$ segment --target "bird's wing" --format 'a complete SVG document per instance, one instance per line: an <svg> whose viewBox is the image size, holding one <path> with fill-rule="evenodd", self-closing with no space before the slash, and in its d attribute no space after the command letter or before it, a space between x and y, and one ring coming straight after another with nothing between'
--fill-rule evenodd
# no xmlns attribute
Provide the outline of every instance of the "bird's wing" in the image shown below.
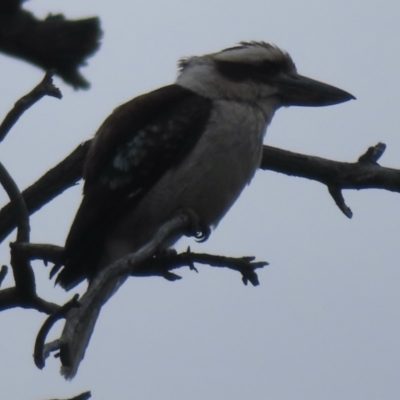
<svg viewBox="0 0 400 400"><path fill-rule="evenodd" d="M64 267L57 277L57 282L66 288L71 288L85 278L92 277L96 272L105 234L112 220L122 215L127 208L134 207L141 198L167 170L180 163L196 144L208 121L211 109L211 101L178 85L171 85L134 99L117 108L104 122L96 134L85 162L84 171L85 184L83 200L73 223L66 242L66 257Z"/></svg>

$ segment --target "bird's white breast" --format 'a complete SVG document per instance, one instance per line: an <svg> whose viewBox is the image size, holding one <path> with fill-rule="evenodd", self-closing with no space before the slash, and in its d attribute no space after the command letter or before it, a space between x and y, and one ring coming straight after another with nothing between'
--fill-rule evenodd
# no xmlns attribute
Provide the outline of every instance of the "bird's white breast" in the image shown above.
<svg viewBox="0 0 400 400"><path fill-rule="evenodd" d="M263 113L258 107L245 103L223 100L215 100L207 128L195 147L178 166L167 171L129 214L115 224L106 241L106 249L112 261L128 253L136 250L150 239L160 225L181 210L190 209L196 213L204 225L216 226L238 197L243 189L251 180L260 163L262 152L262 141L267 122Z"/></svg>

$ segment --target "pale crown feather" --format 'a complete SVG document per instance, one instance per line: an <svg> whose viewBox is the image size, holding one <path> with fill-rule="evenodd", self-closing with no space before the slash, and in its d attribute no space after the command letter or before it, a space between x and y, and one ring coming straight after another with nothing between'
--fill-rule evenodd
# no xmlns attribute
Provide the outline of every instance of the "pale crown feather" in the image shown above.
<svg viewBox="0 0 400 400"><path fill-rule="evenodd" d="M269 79L282 73L287 74L296 74L296 67L288 54L277 47L263 42L241 42L238 46L202 56L197 56L181 59L179 63L179 74L176 83L201 95L215 100L219 99L241 101L259 105L269 114L271 107L278 108L277 99L274 98L278 90ZM230 68L235 72L238 68L248 75L249 79L236 79L223 71ZM264 80L252 79L252 75L256 74Z"/></svg>

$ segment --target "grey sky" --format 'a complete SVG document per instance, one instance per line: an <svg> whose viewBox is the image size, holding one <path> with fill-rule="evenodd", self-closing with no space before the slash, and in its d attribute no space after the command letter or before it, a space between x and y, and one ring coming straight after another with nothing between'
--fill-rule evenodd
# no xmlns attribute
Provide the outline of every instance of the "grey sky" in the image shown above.
<svg viewBox="0 0 400 400"><path fill-rule="evenodd" d="M261 171L206 244L195 244L193 240L181 241L178 247L225 255L253 255L272 264L259 272L260 287L244 287L239 275L230 271L200 267L200 274L182 270L182 281L171 283L159 278L131 279L105 307L77 377L69 384L58 374L59 362L51 358L42 372L35 368L32 357L34 338L45 316L33 311L11 310L0 314L2 339L0 347L1 398L6 399L31 399L64 398L91 389L94 400L114 399L256 399L271 400L398 399L400 395L400 283L398 231L400 224L399 195L381 191L343 192L355 216L349 221L334 204L325 187L317 183ZM62 101L47 97L28 111L0 147L0 158L23 189L96 131L101 122L117 105L137 95L172 82L176 76L176 62L180 57L217 51L243 40L262 40L271 42L290 52L301 74L333 84L355 95L358 100L328 108L294 108L279 110L267 132L266 143L286 149L344 161L353 161L370 146L382 141L388 145L380 164L400 169L400 119L398 95L400 88L400 2L325 1L225 1L132 1L32 0L25 5L39 16L61 12L71 19L99 14L105 34L101 49L83 71L92 84L92 90L75 92L57 79L64 96ZM62 244L80 200L81 187L74 188L32 217L32 241ZM0 55L0 116L4 115L21 95L30 90L43 76L41 70ZM59 303L71 297L47 280L48 268L35 264L40 294ZM9 262L5 243L0 253L2 264ZM7 197L0 192L2 204Z"/></svg>

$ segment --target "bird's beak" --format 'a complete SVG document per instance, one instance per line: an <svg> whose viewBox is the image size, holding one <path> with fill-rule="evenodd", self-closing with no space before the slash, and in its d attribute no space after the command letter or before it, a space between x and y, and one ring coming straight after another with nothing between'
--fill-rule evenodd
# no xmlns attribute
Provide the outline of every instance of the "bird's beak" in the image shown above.
<svg viewBox="0 0 400 400"><path fill-rule="evenodd" d="M300 75L296 75L292 77L279 77L276 82L279 88L279 96L283 106L313 106L311 107L325 106L337 104L348 101L355 98L354 96L347 92L335 87Z"/></svg>

